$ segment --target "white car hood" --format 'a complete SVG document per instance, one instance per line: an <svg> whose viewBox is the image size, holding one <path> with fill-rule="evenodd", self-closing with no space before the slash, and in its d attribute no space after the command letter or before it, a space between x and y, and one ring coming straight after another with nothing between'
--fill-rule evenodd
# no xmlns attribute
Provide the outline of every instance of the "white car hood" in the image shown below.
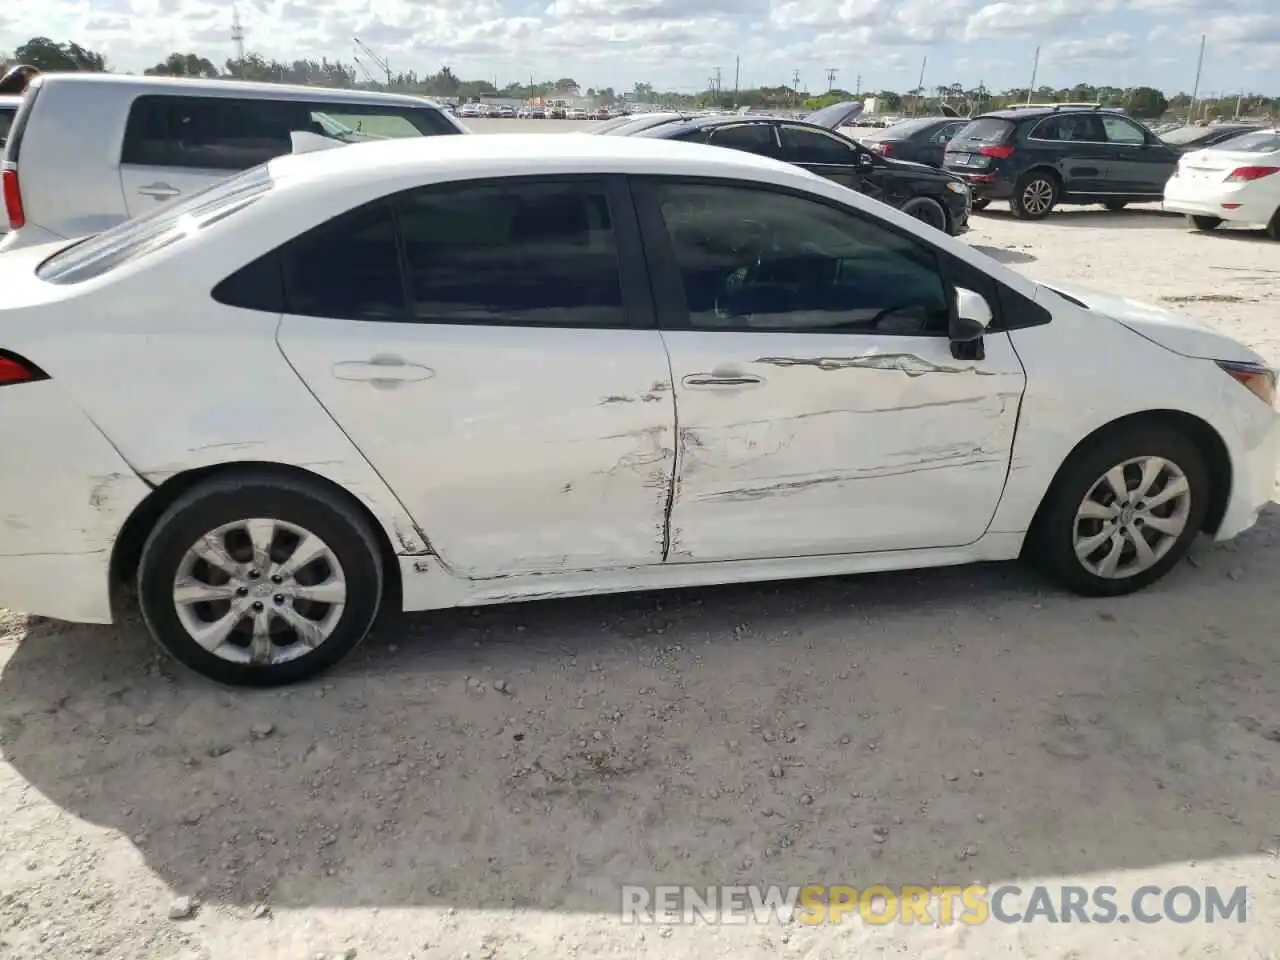
<svg viewBox="0 0 1280 960"><path fill-rule="evenodd" d="M1040 286L1082 304L1091 311L1110 318L1143 337L1173 352L1186 357L1245 363L1264 363L1263 358L1253 350L1230 337L1214 330L1194 318L1148 303L1098 291L1087 287L1051 282Z"/></svg>

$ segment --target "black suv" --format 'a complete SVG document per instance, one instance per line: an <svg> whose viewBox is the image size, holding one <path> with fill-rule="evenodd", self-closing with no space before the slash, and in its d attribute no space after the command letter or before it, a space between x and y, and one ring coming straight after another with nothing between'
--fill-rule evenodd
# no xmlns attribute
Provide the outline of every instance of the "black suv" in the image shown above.
<svg viewBox="0 0 1280 960"><path fill-rule="evenodd" d="M1037 107L995 111L976 117L947 144L943 168L965 178L974 192L974 209L981 209L993 200L1008 200L1014 216L1024 219L1042 219L1058 204L1102 204L1115 211L1130 203L1162 200L1165 184L1176 170L1179 153L1146 128L1118 111L1092 107Z"/></svg>
<svg viewBox="0 0 1280 960"><path fill-rule="evenodd" d="M895 207L929 225L956 236L968 230L971 191L959 177L929 166L882 157L835 131L861 111L861 103L847 102L822 109L802 120L746 114L675 118L636 132L620 127L611 134L700 142L775 158L794 164Z"/></svg>

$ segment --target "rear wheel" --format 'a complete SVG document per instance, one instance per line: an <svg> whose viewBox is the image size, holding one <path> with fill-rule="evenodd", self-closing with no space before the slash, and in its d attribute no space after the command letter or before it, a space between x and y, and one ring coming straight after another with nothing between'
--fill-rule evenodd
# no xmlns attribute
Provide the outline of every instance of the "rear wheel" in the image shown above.
<svg viewBox="0 0 1280 960"><path fill-rule="evenodd" d="M1189 224L1198 231L1206 232L1214 230L1222 224L1223 220L1217 217L1198 215L1188 215L1187 218Z"/></svg>
<svg viewBox="0 0 1280 960"><path fill-rule="evenodd" d="M1108 211L1117 212L1124 210L1128 203L1124 201L1109 201L1104 204L1104 206Z"/></svg>
<svg viewBox="0 0 1280 960"><path fill-rule="evenodd" d="M1209 501L1208 472L1201 452L1186 436L1165 426L1151 425L1105 436L1072 456L1051 489L1028 543L1029 555L1053 580L1078 593L1094 596L1112 596L1134 592L1160 579L1179 562L1202 526Z"/></svg>
<svg viewBox="0 0 1280 960"><path fill-rule="evenodd" d="M907 202L902 208L903 212L938 230L946 232L947 228L947 214L941 204L929 197L917 197Z"/></svg>
<svg viewBox="0 0 1280 960"><path fill-rule="evenodd" d="M1274 240L1280 241L1280 208L1278 208L1273 216L1266 229L1268 236Z"/></svg>
<svg viewBox="0 0 1280 960"><path fill-rule="evenodd" d="M1021 178L1016 185L1010 201L1010 207L1014 216L1020 219L1036 220L1045 218L1053 209L1059 199L1059 188L1056 178L1050 173L1043 171L1032 171Z"/></svg>
<svg viewBox="0 0 1280 960"><path fill-rule="evenodd" d="M154 638L178 660L204 676L221 683L248 686L272 686L298 681L335 665L362 641L372 625L382 596L383 574L380 551L365 519L340 498L319 487L296 479L264 474L213 479L186 492L162 515L143 548L139 569L139 599L144 618Z"/></svg>
<svg viewBox="0 0 1280 960"><path fill-rule="evenodd" d="M991 201L989 198L974 198L971 203L971 209L974 211L981 211L985 209L990 205Z"/></svg>

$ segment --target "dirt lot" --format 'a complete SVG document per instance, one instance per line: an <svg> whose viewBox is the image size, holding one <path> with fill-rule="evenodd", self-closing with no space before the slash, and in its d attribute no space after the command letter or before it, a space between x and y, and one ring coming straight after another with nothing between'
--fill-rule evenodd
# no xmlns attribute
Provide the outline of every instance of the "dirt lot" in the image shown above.
<svg viewBox="0 0 1280 960"><path fill-rule="evenodd" d="M608 598L392 618L344 668L317 684L266 694L214 689L159 658L136 621L112 629L76 627L0 612L0 818L0 955L29 958L441 958L1049 958L1274 958L1280 939L1280 661L1276 652L1278 509L1233 545L1198 544L1190 560L1157 588L1128 599L1094 603L1056 593L1015 565ZM619 883L1036 883L1249 886L1246 924L895 926L620 926ZM1186 308L1280 359L1280 248L1256 234L1192 235L1160 212L1065 211L1040 224L1018 223L999 208L977 217L970 242L1032 274L1070 278ZM179 897L196 898L188 919L168 918Z"/></svg>

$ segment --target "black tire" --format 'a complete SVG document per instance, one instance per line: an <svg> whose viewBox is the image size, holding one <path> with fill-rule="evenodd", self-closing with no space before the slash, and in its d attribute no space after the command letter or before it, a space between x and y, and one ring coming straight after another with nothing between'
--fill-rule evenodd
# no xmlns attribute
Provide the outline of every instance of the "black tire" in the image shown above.
<svg viewBox="0 0 1280 960"><path fill-rule="evenodd" d="M976 198L971 201L971 210L976 212L984 210L990 205L991 201L989 198Z"/></svg>
<svg viewBox="0 0 1280 960"><path fill-rule="evenodd" d="M1273 240L1280 241L1280 209L1277 210L1266 228L1266 232L1269 238Z"/></svg>
<svg viewBox="0 0 1280 960"><path fill-rule="evenodd" d="M353 651L367 635L377 614L383 593L383 564L377 540L364 518L341 498L306 480L259 471L212 479L187 490L162 514L144 545L138 570L138 593L142 614L153 637L176 659L208 679L235 686L266 687L294 683L329 669ZM341 567L346 586L345 601L325 641L293 659L261 664L234 661L209 651L195 641L178 614L173 588L184 557L196 542L222 525L259 517L295 526L320 538L329 547ZM215 620L221 608L202 605ZM334 607L322 604L307 609L328 610ZM285 624L278 616L272 623Z"/></svg>
<svg viewBox="0 0 1280 960"><path fill-rule="evenodd" d="M1045 170L1033 170L1024 175L1018 180L1010 200L1010 210L1016 218L1027 220L1040 220L1047 216L1055 208L1060 196L1060 187L1055 175Z"/></svg>
<svg viewBox="0 0 1280 960"><path fill-rule="evenodd" d="M928 197L918 197L910 200L901 208L903 212L932 227L945 233L948 229L948 218L945 208L937 201Z"/></svg>
<svg viewBox="0 0 1280 960"><path fill-rule="evenodd" d="M1118 212L1124 210L1128 204L1126 201L1108 201L1103 204L1106 210L1113 212Z"/></svg>
<svg viewBox="0 0 1280 960"><path fill-rule="evenodd" d="M1187 436L1165 425L1138 425L1102 435L1074 453L1060 471L1044 501L1028 539L1025 554L1046 576L1072 591L1087 596L1116 596L1135 592L1159 580L1181 560L1202 527L1209 502L1210 486L1208 471L1201 451ZM1156 564L1115 580L1094 574L1076 555L1077 512L1085 499L1110 469L1131 460L1157 456L1179 467L1190 489L1185 525ZM1081 529L1081 534L1101 533L1103 521L1079 521L1099 524L1096 531L1091 527ZM1133 548L1131 539L1123 549L1130 555ZM1105 541L1098 549L1109 546Z"/></svg>
<svg viewBox="0 0 1280 960"><path fill-rule="evenodd" d="M1211 216L1193 215L1187 215L1187 221L1193 228L1199 231L1206 232L1212 231L1219 227L1223 221L1221 218Z"/></svg>

